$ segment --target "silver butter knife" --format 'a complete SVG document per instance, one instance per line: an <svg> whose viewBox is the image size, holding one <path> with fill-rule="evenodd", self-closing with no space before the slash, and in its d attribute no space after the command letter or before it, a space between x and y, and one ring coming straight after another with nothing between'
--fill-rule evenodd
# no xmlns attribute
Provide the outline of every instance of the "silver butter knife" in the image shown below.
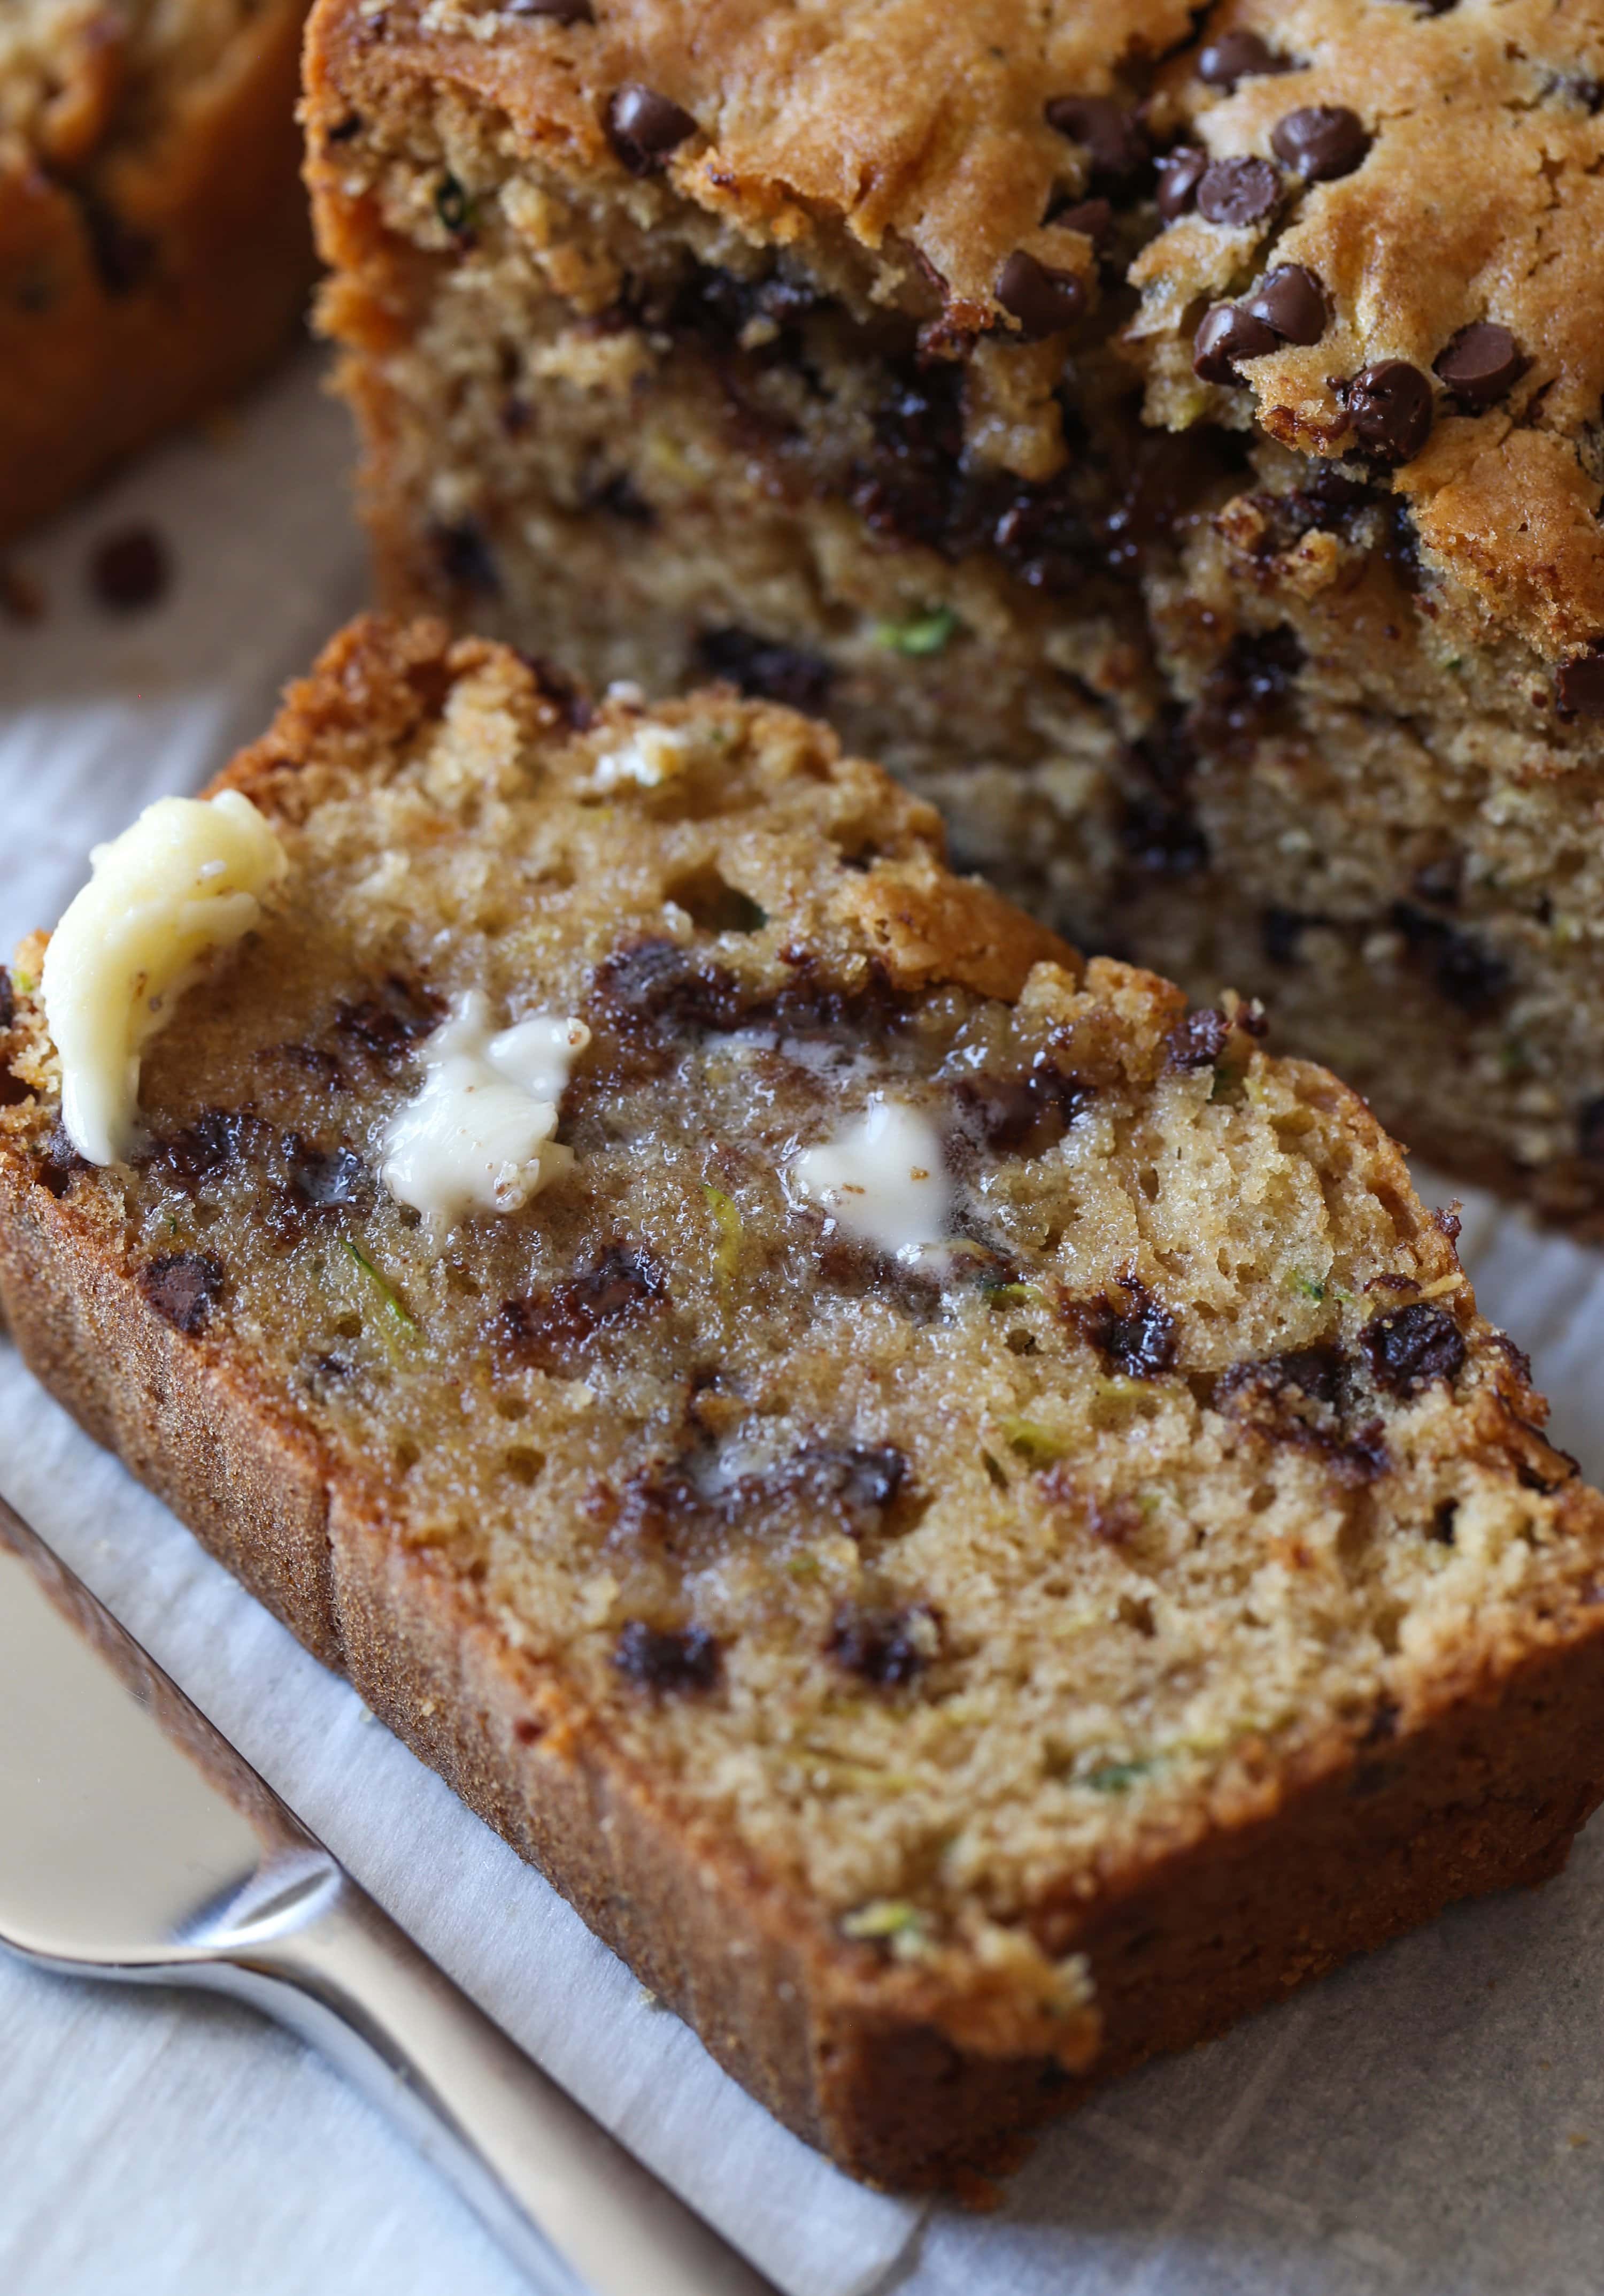
<svg viewBox="0 0 1604 2296"><path fill-rule="evenodd" d="M196 1985L245 1999L322 2049L402 2124L426 2155L452 2178L545 2296L776 2296L771 2283L641 2165L546 2076L405 1936L15 1512L0 1498L0 1943L53 1971L148 1983Z"/></svg>

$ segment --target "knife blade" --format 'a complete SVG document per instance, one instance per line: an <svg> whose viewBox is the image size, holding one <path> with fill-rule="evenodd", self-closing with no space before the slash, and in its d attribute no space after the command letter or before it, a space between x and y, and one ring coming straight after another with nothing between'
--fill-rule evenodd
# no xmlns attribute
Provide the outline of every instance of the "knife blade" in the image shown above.
<svg viewBox="0 0 1604 2296"><path fill-rule="evenodd" d="M773 2285L543 2073L398 1928L15 1511L0 1497L0 1945L55 1972L138 1982L193 1985L241 1997L320 2048L394 2116L470 2202L546 2296L778 2296Z"/></svg>

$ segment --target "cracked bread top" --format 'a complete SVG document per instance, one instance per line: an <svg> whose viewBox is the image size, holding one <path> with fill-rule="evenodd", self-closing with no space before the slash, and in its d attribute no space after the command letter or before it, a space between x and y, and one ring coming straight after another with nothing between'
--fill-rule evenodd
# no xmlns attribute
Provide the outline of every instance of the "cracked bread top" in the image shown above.
<svg viewBox="0 0 1604 2296"><path fill-rule="evenodd" d="M1604 8L1594 0L1466 0L1443 9L1401 0L1232 0L1201 22L1164 0L1101 12L1067 4L831 5L776 12L746 0L566 0L524 13L465 0L321 0L309 51L315 168L337 181L350 118L445 99L439 124L451 141L451 89L505 117L503 154L534 153L559 176L618 189L640 230L696 224L715 259L749 263L765 249L860 310L891 304L921 320L930 356L967 357L983 345L993 398L999 348L1016 357L1030 422L1055 432L1053 382L1075 383L1075 360L1110 336L1145 379L1150 422L1258 429L1304 455L1345 458L1405 498L1443 604L1477 641L1506 639L1555 670L1560 718L1604 714L1604 540L1598 520L1603 470L1604 297L1592 256L1604 211ZM1035 441L1043 468L1064 445Z"/></svg>
<svg viewBox="0 0 1604 2296"><path fill-rule="evenodd" d="M274 821L291 864L284 891L227 965L190 991L143 1062L143 1142L129 1164L86 1168L61 1134L59 1072L38 1002L37 944L0 980L0 1166L141 1302L320 1456L342 1495L437 1562L528 1659L532 1742L599 1734L700 1844L788 1898L864 1982L980 2047L1084 2051L1086 2007L1071 1960L1087 1903L1150 1857L1271 1809L1288 1790L1591 1627L1604 1553L1600 1504L1547 1442L1519 1356L1477 1316L1444 1218L1428 1217L1369 1112L1322 1070L1267 1056L1251 1009L1196 1012L1152 976L1074 954L941 860L936 818L806 719L716 690L651 712L623 696L596 711L505 648L370 623L347 632L227 778ZM384 1144L440 1017L470 990L501 1018L576 1014L590 1031L560 1103L568 1167L518 1209L432 1227L388 1190ZM948 1205L936 1246L880 1246L798 1177L879 1100L924 1126Z"/></svg>

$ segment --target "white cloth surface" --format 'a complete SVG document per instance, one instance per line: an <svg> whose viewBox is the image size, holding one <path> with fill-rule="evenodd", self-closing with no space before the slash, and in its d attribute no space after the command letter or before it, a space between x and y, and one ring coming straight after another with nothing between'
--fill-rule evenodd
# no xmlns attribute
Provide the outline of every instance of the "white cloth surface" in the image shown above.
<svg viewBox="0 0 1604 2296"><path fill-rule="evenodd" d="M798 2296L1498 2296L1510 2290L1597 2295L1604 2255L1604 1826L1588 1829L1565 1876L1543 1890L1465 1907L1185 2059L1150 2067L1044 2139L994 2215L923 2210L855 2187L764 2116L530 1873L207 1558L166 1512L78 1433L0 1344L0 1485L392 1913L533 2052ZM364 2102L298 2045L224 2004L50 1980L0 1955L0 2288L8 2296L511 2296L524 2284L456 2198ZM86 849L161 791L192 789L266 723L276 687L364 596L362 551L344 504L349 440L307 355L221 432L170 446L14 554L52 596L44 624L0 628L0 948L56 915L83 878ZM1472 1199L1462 1246L1484 1306L1533 1352L1559 1440L1604 1473L1604 1262ZM177 578L160 606L116 619L87 602L83 576L93 541L133 521L154 524L173 545Z"/></svg>

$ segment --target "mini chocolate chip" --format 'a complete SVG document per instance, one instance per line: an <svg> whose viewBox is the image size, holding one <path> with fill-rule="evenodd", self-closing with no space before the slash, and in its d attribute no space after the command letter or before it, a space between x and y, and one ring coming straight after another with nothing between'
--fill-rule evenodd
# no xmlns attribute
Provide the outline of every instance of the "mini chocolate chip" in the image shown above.
<svg viewBox="0 0 1604 2296"><path fill-rule="evenodd" d="M1051 219L1058 227L1076 231L1089 239L1097 250L1105 248L1112 236L1114 217L1111 203L1105 198L1094 197L1052 212Z"/></svg>
<svg viewBox="0 0 1604 2296"><path fill-rule="evenodd" d="M1604 1095L1583 1103L1577 1113L1577 1152L1586 1161L1604 1166Z"/></svg>
<svg viewBox="0 0 1604 2296"><path fill-rule="evenodd" d="M1230 388L1243 381L1235 364L1238 359L1259 357L1278 348L1278 337L1263 320L1232 304L1215 305L1207 313L1193 339L1193 370L1201 379Z"/></svg>
<svg viewBox="0 0 1604 2296"><path fill-rule="evenodd" d="M1117 1372L1136 1379L1155 1377L1173 1365L1178 1343L1175 1315L1157 1300L1138 1278L1120 1277L1117 1282L1127 1299L1119 1306L1106 1297L1093 1301L1075 1303L1070 1312L1089 1341Z"/></svg>
<svg viewBox="0 0 1604 2296"><path fill-rule="evenodd" d="M494 596L500 594L500 576L486 534L477 519L468 516L453 523L432 523L427 531L440 573L446 583L454 587Z"/></svg>
<svg viewBox="0 0 1604 2296"><path fill-rule="evenodd" d="M168 589L171 573L170 555L160 535L148 526L133 526L108 535L96 547L90 561L89 585L96 602L109 610L120 612L137 611L157 604Z"/></svg>
<svg viewBox="0 0 1604 2296"><path fill-rule="evenodd" d="M748 696L773 701L807 713L819 714L826 705L834 673L832 665L822 657L734 626L704 631L697 639L696 649L701 666L713 676L726 678Z"/></svg>
<svg viewBox="0 0 1604 2296"><path fill-rule="evenodd" d="M1452 1383L1465 1362L1467 1348L1464 1337L1453 1317L1434 1304L1418 1301L1375 1318L1361 1334L1360 1344L1379 1386L1408 1398L1438 1378Z"/></svg>
<svg viewBox="0 0 1604 2296"><path fill-rule="evenodd" d="M1156 200L1158 213L1165 222L1172 221L1193 206L1198 185L1208 165L1207 153L1198 147L1179 145L1158 160L1158 187Z"/></svg>
<svg viewBox="0 0 1604 2296"><path fill-rule="evenodd" d="M501 12L508 16L552 20L565 27L577 23L593 24L596 20L591 0L501 0Z"/></svg>
<svg viewBox="0 0 1604 2296"><path fill-rule="evenodd" d="M242 1111L203 1109L193 1124L173 1135L158 1137L153 1144L151 1161L180 1185L190 1191L200 1182L239 1160L247 1151L255 1120Z"/></svg>
<svg viewBox="0 0 1604 2296"><path fill-rule="evenodd" d="M283 1144L291 1171L291 1183L294 1194L307 1206L319 1210L354 1207L363 1208L372 1202L375 1186L363 1157L354 1150L342 1146L326 1153L308 1147L298 1135L291 1134Z"/></svg>
<svg viewBox="0 0 1604 2296"><path fill-rule="evenodd" d="M1357 168L1368 151L1371 140L1357 114L1346 107L1321 105L1300 108L1284 116L1272 131L1271 144L1277 157L1308 182L1324 182L1344 177Z"/></svg>
<svg viewBox="0 0 1604 2296"><path fill-rule="evenodd" d="M697 132L698 122L691 113L668 98L641 84L628 84L616 92L609 102L607 116L608 133L616 154L633 175L643 176L660 170L668 153Z"/></svg>
<svg viewBox="0 0 1604 2296"><path fill-rule="evenodd" d="M1480 320L1460 330L1434 363L1434 371L1448 390L1464 406L1473 410L1484 409L1505 396L1530 364L1510 330L1496 323Z"/></svg>
<svg viewBox="0 0 1604 2296"><path fill-rule="evenodd" d="M1276 56L1260 35L1249 30L1230 31L1205 45L1198 60L1199 76L1209 86L1232 91L1240 78L1282 72L1290 68L1285 61Z"/></svg>
<svg viewBox="0 0 1604 2296"><path fill-rule="evenodd" d="M1420 453L1429 435L1433 418L1433 397L1429 381L1419 368L1402 359L1388 359L1371 365L1354 376L1346 387L1346 400L1354 430L1362 444L1379 459L1395 465L1406 462Z"/></svg>
<svg viewBox="0 0 1604 2296"><path fill-rule="evenodd" d="M996 299L1002 308L1019 321L1026 340L1038 340L1067 328L1080 314L1084 305L1084 285L1075 274L1049 267L1024 250L1015 250L1005 262L995 286Z"/></svg>
<svg viewBox="0 0 1604 2296"><path fill-rule="evenodd" d="M1300 962L1302 935L1318 919L1309 914L1272 904L1261 912L1259 922L1261 944L1266 961L1281 967L1294 967Z"/></svg>
<svg viewBox="0 0 1604 2296"><path fill-rule="evenodd" d="M219 1263L209 1255L180 1252L160 1256L138 1271L137 1281L140 1291L159 1314L186 1335L195 1335L206 1326L211 1309L222 1291L223 1271Z"/></svg>
<svg viewBox="0 0 1604 2296"><path fill-rule="evenodd" d="M1592 641L1592 650L1561 665L1556 674L1555 687L1557 705L1562 716L1594 718L1604 718L1604 639Z"/></svg>
<svg viewBox="0 0 1604 2296"><path fill-rule="evenodd" d="M339 144L353 140L362 133L364 123L361 114L350 112L326 131L325 142Z"/></svg>
<svg viewBox="0 0 1604 2296"><path fill-rule="evenodd" d="M929 1662L929 1645L934 1640L935 1613L923 1604L897 1611L847 1604L837 1611L826 1651L841 1667L879 1688L902 1688L914 1681Z"/></svg>
<svg viewBox="0 0 1604 2296"><path fill-rule="evenodd" d="M613 1653L613 1664L628 1680L639 1686L659 1693L709 1690L716 1684L721 1666L718 1643L706 1628L696 1625L684 1629L655 1629L642 1619L628 1621L620 1632Z"/></svg>
<svg viewBox="0 0 1604 2296"><path fill-rule="evenodd" d="M1184 1072L1213 1066L1225 1048L1231 1034L1231 1024L1223 1012L1214 1008L1205 1008L1192 1013L1167 1034L1166 1044L1169 1065Z"/></svg>
<svg viewBox="0 0 1604 2296"><path fill-rule="evenodd" d="M1284 265L1271 270L1240 308L1248 316L1264 323L1281 340L1299 346L1314 344L1325 332L1328 316L1322 283L1313 273L1302 265Z"/></svg>
<svg viewBox="0 0 1604 2296"><path fill-rule="evenodd" d="M1281 181L1276 170L1264 160L1249 157L1237 157L1213 161L1205 170L1198 184L1196 201L1198 210L1208 222L1231 227L1242 227L1262 219L1273 211L1281 194Z"/></svg>
<svg viewBox="0 0 1604 2296"><path fill-rule="evenodd" d="M1113 99L1104 96L1068 96L1052 100L1044 107L1048 125L1069 140L1085 147L1089 155L1091 180L1095 186L1125 187L1138 178L1150 158L1150 147L1137 119Z"/></svg>

